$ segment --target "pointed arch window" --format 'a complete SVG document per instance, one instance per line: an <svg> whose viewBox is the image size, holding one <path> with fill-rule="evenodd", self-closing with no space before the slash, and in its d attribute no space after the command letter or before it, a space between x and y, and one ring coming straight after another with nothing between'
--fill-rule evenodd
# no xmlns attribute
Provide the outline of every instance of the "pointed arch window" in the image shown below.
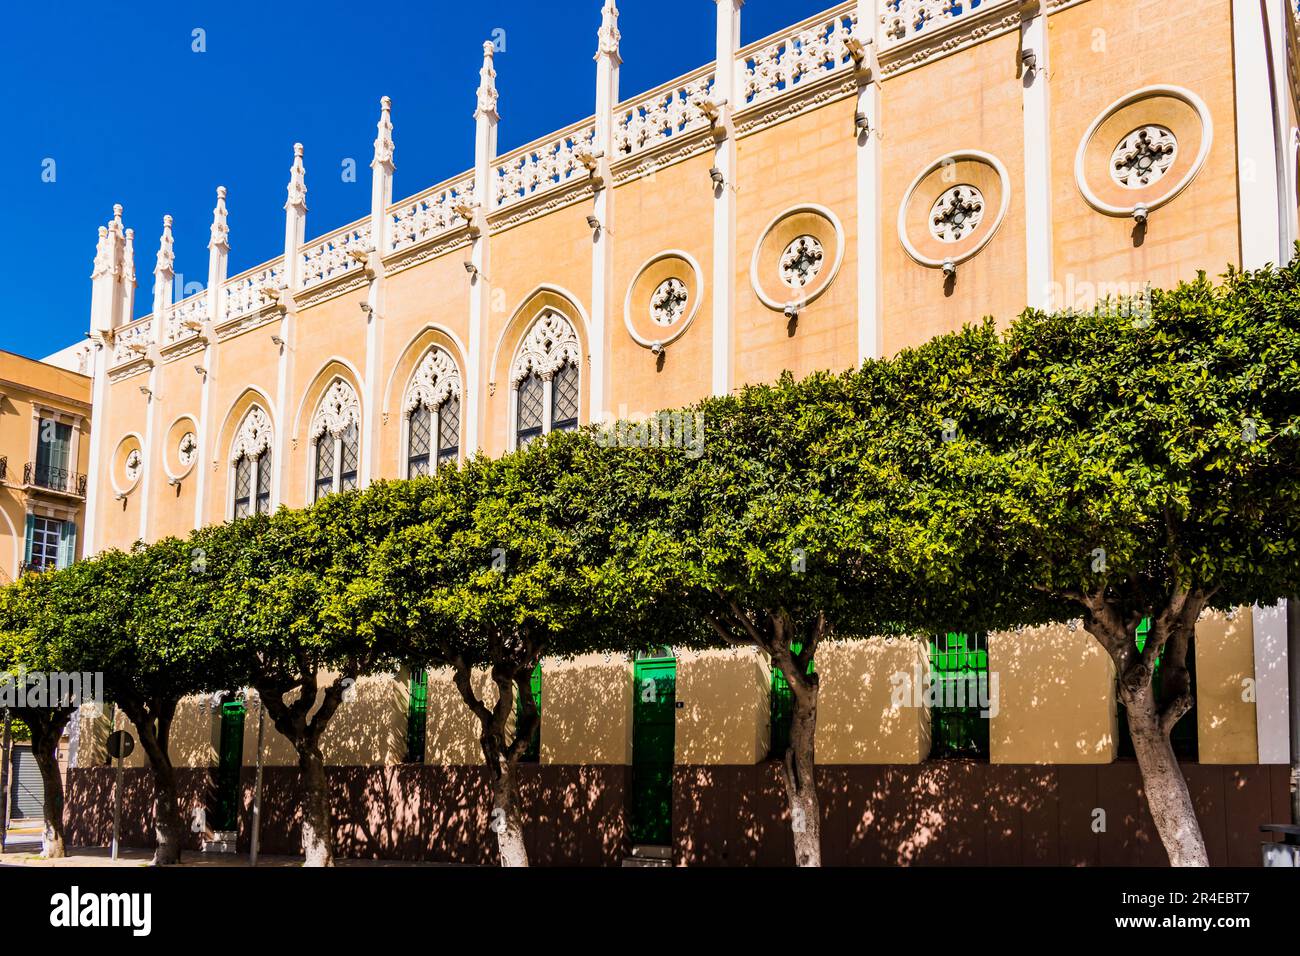
<svg viewBox="0 0 1300 956"><path fill-rule="evenodd" d="M254 514L269 514L271 509L272 467L272 454L271 449L272 431L269 419L263 409L255 405L245 416L237 432L231 456L233 475L233 516L237 519Z"/></svg>
<svg viewBox="0 0 1300 956"><path fill-rule="evenodd" d="M514 420L513 439L515 448L524 449L539 436L555 430L567 431L577 428L579 419L581 346L571 323L559 313L548 311L540 316L526 334L511 366L512 410Z"/></svg>
<svg viewBox="0 0 1300 956"><path fill-rule="evenodd" d="M460 458L461 382L458 368L448 352L436 346L428 351L417 367L406 393L403 406L407 422L406 449L406 474L408 478L427 476L435 469L449 464L455 465Z"/></svg>
<svg viewBox="0 0 1300 956"><path fill-rule="evenodd" d="M349 383L340 378L333 381L323 397L310 426L309 436L313 446L314 477L313 486L313 500L318 500L325 495L355 489L358 485L360 418L360 405L355 391Z"/></svg>

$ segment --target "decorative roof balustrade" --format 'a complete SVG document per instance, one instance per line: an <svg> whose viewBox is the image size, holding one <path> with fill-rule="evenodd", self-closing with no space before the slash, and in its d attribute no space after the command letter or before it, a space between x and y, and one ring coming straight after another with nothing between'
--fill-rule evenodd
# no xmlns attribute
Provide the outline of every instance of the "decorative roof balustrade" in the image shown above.
<svg viewBox="0 0 1300 956"><path fill-rule="evenodd" d="M845 42L857 26L856 9L850 4L794 26L784 37L757 48L750 48L740 54L737 65L740 108L764 102L836 71L843 71L851 66L853 59Z"/></svg>
<svg viewBox="0 0 1300 956"><path fill-rule="evenodd" d="M141 357L147 353L153 337L153 317L149 316L117 329L113 339L112 365L117 366Z"/></svg>
<svg viewBox="0 0 1300 956"><path fill-rule="evenodd" d="M1010 3L1012 0L880 0L881 49L889 49L945 27L964 15L987 12L994 7Z"/></svg>
<svg viewBox="0 0 1300 956"><path fill-rule="evenodd" d="M172 305L167 314L164 341L169 344L197 335L202 325L208 318L208 291L204 290L197 294Z"/></svg>
<svg viewBox="0 0 1300 956"><path fill-rule="evenodd" d="M274 301L266 294L269 289L273 294L284 284L284 261L280 260L268 266L248 272L230 279L225 286L226 296L226 318L235 318L255 311Z"/></svg>
<svg viewBox="0 0 1300 956"><path fill-rule="evenodd" d="M584 153L589 156L594 153L595 125L593 120L589 120L539 145L527 147L494 164L492 181L494 208L499 209L558 187L572 180L575 176L585 174L588 168L579 157Z"/></svg>
<svg viewBox="0 0 1300 956"><path fill-rule="evenodd" d="M464 221L462 213L475 203L473 174L469 174L450 185L431 189L425 193L391 206L388 211L390 226L389 252L396 252L452 229Z"/></svg>
<svg viewBox="0 0 1300 956"><path fill-rule="evenodd" d="M366 221L346 227L304 248L302 254L302 288L308 288L362 268L365 260L365 255L372 248L370 223Z"/></svg>
<svg viewBox="0 0 1300 956"><path fill-rule="evenodd" d="M629 156L654 147L681 135L709 126L708 116L697 103L711 94L715 79L714 69L710 66L643 96L616 107L614 119L614 150L620 156Z"/></svg>

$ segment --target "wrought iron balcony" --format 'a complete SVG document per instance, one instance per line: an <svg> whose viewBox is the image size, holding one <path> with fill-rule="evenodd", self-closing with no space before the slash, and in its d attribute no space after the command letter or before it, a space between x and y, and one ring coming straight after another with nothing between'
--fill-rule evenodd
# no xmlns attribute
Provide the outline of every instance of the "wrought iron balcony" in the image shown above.
<svg viewBox="0 0 1300 956"><path fill-rule="evenodd" d="M24 467L24 485L30 488L38 488L76 497L84 498L86 494L87 479L85 475L75 473L63 468L59 468L32 462L27 462Z"/></svg>

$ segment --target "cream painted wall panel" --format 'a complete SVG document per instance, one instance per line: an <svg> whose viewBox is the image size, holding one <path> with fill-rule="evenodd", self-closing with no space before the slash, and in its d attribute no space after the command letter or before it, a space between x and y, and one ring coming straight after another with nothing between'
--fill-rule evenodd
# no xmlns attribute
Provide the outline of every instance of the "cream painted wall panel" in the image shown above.
<svg viewBox="0 0 1300 956"><path fill-rule="evenodd" d="M988 635L990 683L990 761L1003 764L1104 764L1114 760L1118 738L1114 664L1096 639L1081 629L1072 632L1064 624ZM993 696L994 678L998 693Z"/></svg>
<svg viewBox="0 0 1300 956"><path fill-rule="evenodd" d="M827 643L818 649L816 664L820 680L817 727L815 745L819 764L857 764L921 763L930 752L930 715L922 694L919 707L913 694L897 692L895 688L924 687L928 684L929 662L924 643L915 640L874 637L870 639Z"/></svg>
<svg viewBox="0 0 1300 956"><path fill-rule="evenodd" d="M451 669L430 670L428 685L428 704L426 734L426 764L436 766L482 766L485 759L479 742L480 731L477 719L464 702L453 681ZM491 706L497 698L495 685L486 671L476 671L472 677L473 692Z"/></svg>
<svg viewBox="0 0 1300 956"><path fill-rule="evenodd" d="M1126 0L1091 0L1052 14L1047 22L1053 58L1050 77L1055 279L1067 305L1087 306L1089 294L1098 284L1169 287L1203 269L1213 276L1240 259L1236 178L1231 5L1223 0L1194 0L1176 5L1162 4L1156 17L1147 6ZM1132 220L1103 215L1086 204L1075 180L1075 156L1084 133L1095 117L1122 95L1154 83L1186 87L1205 101L1213 122L1213 142L1204 166L1180 196L1153 212L1140 243L1134 237Z"/></svg>
<svg viewBox="0 0 1300 956"><path fill-rule="evenodd" d="M682 651L678 656L676 683L675 763L682 765L745 765L766 759L770 724L770 673L761 653L753 648L732 648L706 651Z"/></svg>
<svg viewBox="0 0 1300 956"><path fill-rule="evenodd" d="M92 470L99 485L100 505L96 521L99 526L96 536L99 548L117 547L128 548L139 536L141 502L138 484L135 492L122 501L115 500L116 493L110 476L116 450L124 438L133 433L143 441L146 429L148 401L139 389L148 383L148 375L140 375L107 386L106 408L95 410L95 427L101 429L102 439L100 460Z"/></svg>
<svg viewBox="0 0 1300 956"><path fill-rule="evenodd" d="M632 760L633 700L633 664L621 655L590 654L569 660L548 659L543 662L542 701L541 763L569 765L630 765Z"/></svg>
<svg viewBox="0 0 1300 956"><path fill-rule="evenodd" d="M1255 763L1258 759L1256 717L1254 701L1246 698L1247 681L1253 679L1255 671L1253 644L1252 617L1248 607L1236 611L1232 621L1219 612L1208 613L1196 626L1195 650L1198 746L1198 762L1209 764Z"/></svg>
<svg viewBox="0 0 1300 956"><path fill-rule="evenodd" d="M738 181L741 185L737 215L736 278L737 296L734 349L735 380L738 385L773 381L788 369L798 378L820 369L842 370L857 363L856 271L858 267L856 207L857 145L854 130L855 97L850 96L738 140ZM836 281L801 314L792 332L785 316L764 306L755 293L750 280L751 257L765 227L777 215L794 206L812 203L830 208L844 226L845 255Z"/></svg>

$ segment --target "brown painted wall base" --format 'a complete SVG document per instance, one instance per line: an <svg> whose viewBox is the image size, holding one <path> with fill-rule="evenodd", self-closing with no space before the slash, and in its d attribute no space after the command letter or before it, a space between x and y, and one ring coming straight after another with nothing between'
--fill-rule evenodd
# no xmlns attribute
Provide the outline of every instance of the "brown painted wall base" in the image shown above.
<svg viewBox="0 0 1300 956"><path fill-rule="evenodd" d="M1104 765L1012 766L953 760L910 766L831 766L818 768L824 865L1169 865L1142 795L1137 764L1127 761ZM674 858L679 864L789 866L794 859L783 785L775 761L753 766L676 767L674 785ZM1190 764L1183 767L1213 865L1260 866L1260 824L1290 819L1288 767L1260 765L1228 766ZM1094 832L1095 810L1105 810L1105 833Z"/></svg>
<svg viewBox="0 0 1300 956"><path fill-rule="evenodd" d="M1142 797L1137 765L1021 767L945 760L916 766L835 766L819 768L825 865L1168 865ZM497 862L485 773L476 767L334 767L328 770L339 857L480 864ZM678 865L791 865L794 852L776 763L751 766L677 767L673 787L674 857ZM617 866L629 851L625 811L631 775L628 767L521 767L521 794L530 860L539 865ZM1213 865L1259 865L1260 824L1290 819L1287 767L1186 765L1185 770ZM106 845L111 834L113 769L93 768L68 771L69 845ZM276 767L264 774L262 852L297 855L300 837L296 768ZM123 817L125 846L152 846L152 782L147 770L126 771ZM185 819L211 802L212 770L177 770ZM245 767L238 847L247 852L254 770ZM1094 832L1095 810L1105 810L1105 832ZM189 832L185 847L197 851L201 835Z"/></svg>

